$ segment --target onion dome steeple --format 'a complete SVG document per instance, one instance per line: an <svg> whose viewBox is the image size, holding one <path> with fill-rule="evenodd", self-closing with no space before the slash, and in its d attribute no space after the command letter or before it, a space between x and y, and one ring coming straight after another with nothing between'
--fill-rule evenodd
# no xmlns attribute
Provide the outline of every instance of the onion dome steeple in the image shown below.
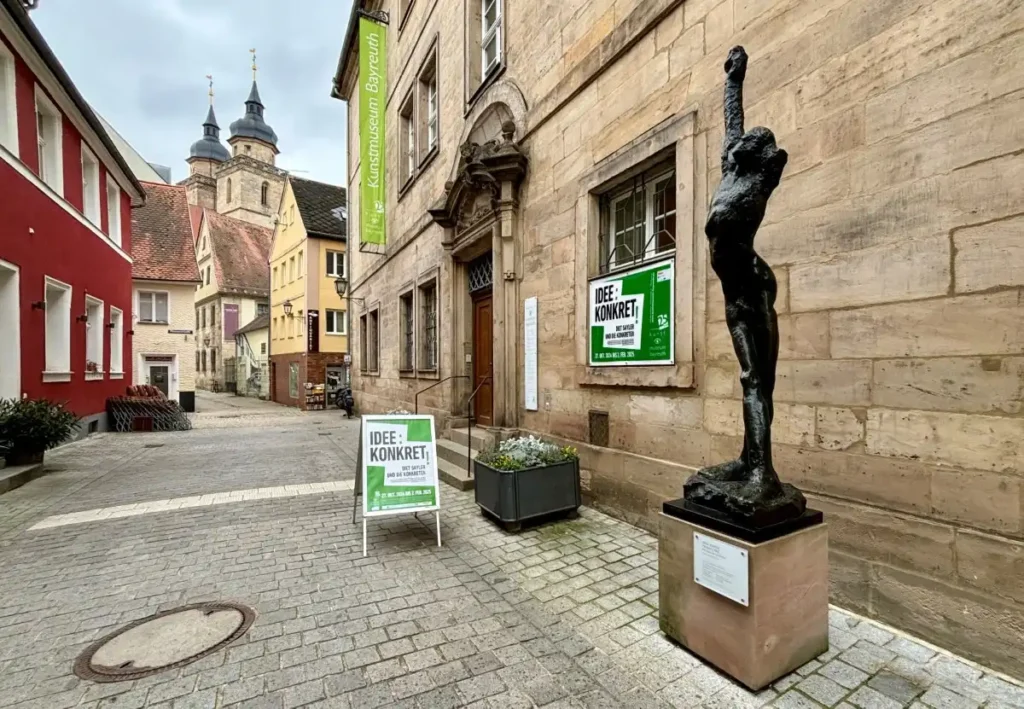
<svg viewBox="0 0 1024 709"><path fill-rule="evenodd" d="M264 107L259 94L256 78L255 50L249 50L253 55L253 81L250 93L245 103L246 107L245 114L239 119L233 122L230 127L231 136L229 142L237 138L248 138L262 141L276 148L278 139L276 133L264 120Z"/></svg>
<svg viewBox="0 0 1024 709"><path fill-rule="evenodd" d="M203 137L192 145L190 149L190 158L203 159L209 159L218 162L226 161L230 156L229 152L220 141L220 129L214 112L213 101L212 77L208 76L210 80L210 104L207 116L203 124Z"/></svg>

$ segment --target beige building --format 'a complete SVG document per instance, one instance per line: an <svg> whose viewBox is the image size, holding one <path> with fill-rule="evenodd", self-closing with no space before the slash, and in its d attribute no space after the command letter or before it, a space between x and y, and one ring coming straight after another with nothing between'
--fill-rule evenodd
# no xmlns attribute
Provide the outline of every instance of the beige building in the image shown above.
<svg viewBox="0 0 1024 709"><path fill-rule="evenodd" d="M251 359L253 351L235 349L238 330L269 312L269 251L277 214L286 182L286 172L274 166L278 151L276 132L264 121L264 106L254 79L242 117L230 124L229 150L220 142L220 128L211 102L203 127L203 136L191 146L188 160L190 175L182 182L192 209L196 257L201 283L194 293L195 341L195 363L199 388L217 391L237 390L238 376L242 376L245 393L265 387L267 378L257 387L252 373L267 365Z"/></svg>
<svg viewBox="0 0 1024 709"><path fill-rule="evenodd" d="M272 355L270 367L273 401L306 409L309 405L323 405L346 379L344 356L348 351L347 302L338 296L334 280L345 275L346 221L347 202L345 188L291 176L286 183L275 230L270 259L271 275L271 310L270 331ZM324 393L313 387L325 385Z"/></svg>
<svg viewBox="0 0 1024 709"><path fill-rule="evenodd" d="M775 398L774 453L779 475L803 488L830 521L833 602L891 623L1003 670L1019 673L1024 647L1024 587L1022 583L1024 481L1024 252L1020 248L1024 132L1020 118L1024 105L1024 4L903 0L564 0L553 2L501 0L356 2L357 7L389 11L386 127L387 247L382 254L352 249L352 295L366 301L355 309L356 397L364 412L411 406L416 392L455 375L420 398L420 407L452 425L464 420L472 388L477 422L572 441L581 451L586 491L593 504L650 529L665 499L677 497L694 467L735 458L742 444L737 368L702 230L708 201L721 176L723 62L730 47L741 43L752 57L745 88L748 126L768 125L791 157L756 243L778 278L781 349ZM606 281L637 267L670 262L671 334L666 364L595 360L590 302ZM335 94L348 102L349 191L354 234L359 234L358 45L354 13L335 79ZM537 306L536 402L524 337L524 307ZM421 303L438 303L428 319Z"/></svg>
<svg viewBox="0 0 1024 709"><path fill-rule="evenodd" d="M269 296L268 259L272 230L245 221L221 215L207 208L202 213L196 250L196 256L201 282L194 294L194 314L197 337L195 354L199 388L216 391L230 390L236 381L236 331L269 311Z"/></svg>
<svg viewBox="0 0 1024 709"><path fill-rule="evenodd" d="M199 282L193 242L189 208L184 187L142 182L146 192L146 204L132 210L133 306L132 332L134 357L133 384L146 384L155 386L171 399L180 402L186 411L195 411L196 368L195 363L196 337L193 317L195 290Z"/></svg>

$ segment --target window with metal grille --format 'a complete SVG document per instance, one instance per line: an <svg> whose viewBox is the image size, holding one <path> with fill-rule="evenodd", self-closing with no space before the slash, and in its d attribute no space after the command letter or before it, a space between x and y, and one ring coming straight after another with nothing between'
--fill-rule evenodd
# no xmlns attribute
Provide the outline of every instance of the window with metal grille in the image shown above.
<svg viewBox="0 0 1024 709"><path fill-rule="evenodd" d="M484 290L490 288L493 284L493 268L492 255L490 252L478 258L471 262L468 269L469 281L469 291L472 293Z"/></svg>
<svg viewBox="0 0 1024 709"><path fill-rule="evenodd" d="M676 241L676 194L675 171L669 161L635 176L625 184L601 196L600 269L602 273L619 268L641 263L651 258L674 250Z"/></svg>
<svg viewBox="0 0 1024 709"><path fill-rule="evenodd" d="M420 369L432 371L437 369L437 281L433 281L420 286L420 304L421 350Z"/></svg>
<svg viewBox="0 0 1024 709"><path fill-rule="evenodd" d="M368 314L367 335L368 363L368 367L370 371L375 372L379 371L378 357L379 353L379 310L376 309Z"/></svg>
<svg viewBox="0 0 1024 709"><path fill-rule="evenodd" d="M207 370L207 352L204 348L201 353L201 369L204 374Z"/></svg>
<svg viewBox="0 0 1024 709"><path fill-rule="evenodd" d="M365 314L360 317L359 343L360 349L360 367L361 371L368 371L368 349L367 345L368 325L368 319Z"/></svg>
<svg viewBox="0 0 1024 709"><path fill-rule="evenodd" d="M413 293L410 291L400 296L400 319L401 357L400 370L406 372L414 371L414 339L415 335L414 324Z"/></svg>

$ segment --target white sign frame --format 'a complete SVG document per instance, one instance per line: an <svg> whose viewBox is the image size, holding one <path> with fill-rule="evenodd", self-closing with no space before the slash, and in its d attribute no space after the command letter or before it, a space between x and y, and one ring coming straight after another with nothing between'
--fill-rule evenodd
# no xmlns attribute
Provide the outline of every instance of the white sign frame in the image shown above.
<svg viewBox="0 0 1024 709"><path fill-rule="evenodd" d="M706 534L693 532L693 560L694 582L745 607L749 607L749 552L743 548Z"/></svg>
<svg viewBox="0 0 1024 709"><path fill-rule="evenodd" d="M415 514L423 512L434 512L436 524L437 546L441 547L440 520L439 514L441 507L440 482L437 463L437 439L433 415L399 414L387 414L371 415L363 414L361 419L357 474L359 475L363 500L362 510L363 514L363 556L367 556L367 519L371 517L397 516L404 514ZM367 473L369 437L374 423L388 420L423 420L429 422L431 439L430 446L430 459L428 463L428 473L432 473L433 480L422 485L434 487L434 505L429 505L382 510L369 510L369 502Z"/></svg>
<svg viewBox="0 0 1024 709"><path fill-rule="evenodd" d="M538 297L531 297L524 301L524 364L525 410L538 411Z"/></svg>

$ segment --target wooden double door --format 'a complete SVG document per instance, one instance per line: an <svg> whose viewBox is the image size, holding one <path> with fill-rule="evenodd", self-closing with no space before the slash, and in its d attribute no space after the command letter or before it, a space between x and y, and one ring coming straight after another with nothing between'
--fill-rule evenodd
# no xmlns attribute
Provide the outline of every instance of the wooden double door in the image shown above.
<svg viewBox="0 0 1024 709"><path fill-rule="evenodd" d="M472 389L477 391L473 402L474 422L481 425L493 425L493 307L491 290L489 289L472 293L473 315Z"/></svg>

